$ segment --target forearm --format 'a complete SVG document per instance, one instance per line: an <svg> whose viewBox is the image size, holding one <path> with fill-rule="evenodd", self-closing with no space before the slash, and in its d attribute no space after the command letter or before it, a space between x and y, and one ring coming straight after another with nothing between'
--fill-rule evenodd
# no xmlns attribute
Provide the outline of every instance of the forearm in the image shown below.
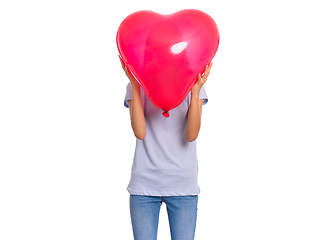
<svg viewBox="0 0 336 240"><path fill-rule="evenodd" d="M188 119L186 131L186 136L189 142L195 141L198 136L200 130L201 124L201 116L202 106L203 100L199 100L199 94L194 94L194 92L191 96L191 101L188 112Z"/></svg>
<svg viewBox="0 0 336 240"><path fill-rule="evenodd" d="M134 134L137 138L141 140L145 137L146 133L146 127L143 108L142 103L140 92L140 86L137 84L132 84L132 99L130 109L131 124Z"/></svg>
<svg viewBox="0 0 336 240"><path fill-rule="evenodd" d="M201 125L201 119L202 111L203 99L199 101L199 95L202 87L207 80L208 76L209 76L211 67L212 67L212 63L210 63L210 64L206 66L203 76L199 73L198 75L198 79L196 83L193 87L191 91L191 102L189 106L188 115L188 120L186 132L186 136L189 142L195 141L199 133Z"/></svg>

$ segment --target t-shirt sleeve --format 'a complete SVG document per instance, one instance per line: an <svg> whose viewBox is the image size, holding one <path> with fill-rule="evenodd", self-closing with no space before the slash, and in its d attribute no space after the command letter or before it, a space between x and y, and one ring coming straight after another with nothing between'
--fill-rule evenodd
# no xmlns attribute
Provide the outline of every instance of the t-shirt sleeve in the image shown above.
<svg viewBox="0 0 336 240"><path fill-rule="evenodd" d="M204 85L203 85L200 91L199 98L199 99L203 99L203 105L207 104L208 102L208 97L206 93Z"/></svg>
<svg viewBox="0 0 336 240"><path fill-rule="evenodd" d="M129 108L129 104L128 101L131 100L132 100L132 86L130 82L129 82L126 89L126 93L124 101L124 106L127 108Z"/></svg>

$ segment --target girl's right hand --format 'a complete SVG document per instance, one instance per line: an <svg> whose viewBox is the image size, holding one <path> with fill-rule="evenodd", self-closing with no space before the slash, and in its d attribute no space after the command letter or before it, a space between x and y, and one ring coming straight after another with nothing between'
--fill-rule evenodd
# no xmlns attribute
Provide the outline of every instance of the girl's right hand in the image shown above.
<svg viewBox="0 0 336 240"><path fill-rule="evenodd" d="M137 84L137 82L132 75L128 70L127 65L125 65L125 64L120 55L119 54L119 58L123 69L126 75L130 81L132 85Z"/></svg>

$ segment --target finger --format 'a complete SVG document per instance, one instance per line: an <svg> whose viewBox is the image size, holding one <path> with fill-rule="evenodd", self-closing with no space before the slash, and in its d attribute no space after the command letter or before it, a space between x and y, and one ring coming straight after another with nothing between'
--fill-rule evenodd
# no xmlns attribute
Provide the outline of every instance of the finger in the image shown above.
<svg viewBox="0 0 336 240"><path fill-rule="evenodd" d="M125 72L128 78L133 80L134 79L132 73L131 75L131 71L127 68L129 67L125 66Z"/></svg>
<svg viewBox="0 0 336 240"><path fill-rule="evenodd" d="M207 80L207 75L203 77L202 80L202 84L204 84Z"/></svg>
<svg viewBox="0 0 336 240"><path fill-rule="evenodd" d="M120 55L119 56L119 57L123 70L125 65L124 63Z"/></svg>
<svg viewBox="0 0 336 240"><path fill-rule="evenodd" d="M208 69L208 73L209 75L212 67L212 63L210 63Z"/></svg>
<svg viewBox="0 0 336 240"><path fill-rule="evenodd" d="M127 66L124 66L124 70L127 76L129 76L129 71Z"/></svg>
<svg viewBox="0 0 336 240"><path fill-rule="evenodd" d="M207 68L207 74L209 75L212 65L212 63L210 63Z"/></svg>
<svg viewBox="0 0 336 240"><path fill-rule="evenodd" d="M207 78L209 76L211 68L212 65L208 65L210 66L206 68L205 75Z"/></svg>

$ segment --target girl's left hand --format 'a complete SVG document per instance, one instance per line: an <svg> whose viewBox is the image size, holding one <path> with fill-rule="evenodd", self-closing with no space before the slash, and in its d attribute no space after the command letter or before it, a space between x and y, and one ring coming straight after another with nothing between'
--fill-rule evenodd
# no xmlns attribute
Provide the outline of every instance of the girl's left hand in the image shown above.
<svg viewBox="0 0 336 240"><path fill-rule="evenodd" d="M202 87L207 80L208 77L210 73L211 68L213 63L211 62L210 64L206 66L205 71L203 77L199 72L198 76L198 80L197 82L192 89L192 94L199 94L200 91Z"/></svg>

